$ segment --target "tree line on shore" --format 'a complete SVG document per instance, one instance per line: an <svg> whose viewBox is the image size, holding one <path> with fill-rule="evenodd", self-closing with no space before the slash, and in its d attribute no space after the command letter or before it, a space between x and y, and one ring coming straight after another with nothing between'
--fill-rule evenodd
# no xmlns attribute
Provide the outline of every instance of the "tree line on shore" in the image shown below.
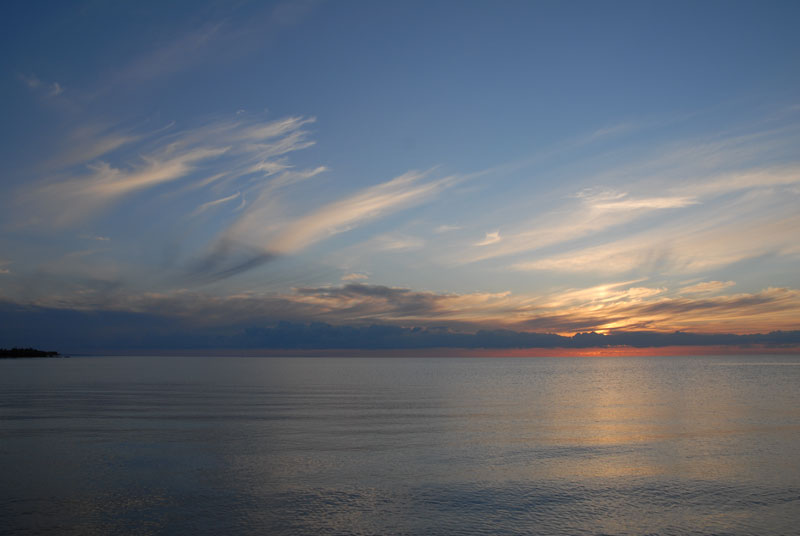
<svg viewBox="0 0 800 536"><path fill-rule="evenodd" d="M15 347L10 349L0 348L0 358L12 358L35 357L57 357L61 355L55 351L44 351L32 348L19 348Z"/></svg>

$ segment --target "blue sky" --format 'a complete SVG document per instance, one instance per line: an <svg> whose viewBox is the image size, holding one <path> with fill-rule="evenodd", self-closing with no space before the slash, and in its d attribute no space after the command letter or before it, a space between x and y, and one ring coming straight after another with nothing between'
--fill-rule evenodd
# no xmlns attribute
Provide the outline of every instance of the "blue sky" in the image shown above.
<svg viewBox="0 0 800 536"><path fill-rule="evenodd" d="M797 329L800 310L798 227L800 223L800 40L795 25L800 9L794 2L176 2L172 3L16 2L5 5L0 40L0 97L3 103L0 262L0 299L9 306L55 311L108 311L165 317L202 329L241 330L280 322L443 327L464 331L492 328L564 334L645 330L747 333Z"/></svg>

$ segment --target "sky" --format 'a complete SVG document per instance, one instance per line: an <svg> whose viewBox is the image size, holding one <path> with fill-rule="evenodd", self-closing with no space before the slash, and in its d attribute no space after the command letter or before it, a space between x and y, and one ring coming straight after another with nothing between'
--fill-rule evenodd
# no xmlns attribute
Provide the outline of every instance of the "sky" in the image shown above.
<svg viewBox="0 0 800 536"><path fill-rule="evenodd" d="M573 336L592 331L621 345L689 344L676 333L717 335L701 344L751 343L735 336L800 331L800 38L797 2L368 2L19 2L4 2L0 36L0 159L0 345L50 345L72 350L122 348L342 348L587 346ZM800 335L778 335L762 343L797 344Z"/></svg>

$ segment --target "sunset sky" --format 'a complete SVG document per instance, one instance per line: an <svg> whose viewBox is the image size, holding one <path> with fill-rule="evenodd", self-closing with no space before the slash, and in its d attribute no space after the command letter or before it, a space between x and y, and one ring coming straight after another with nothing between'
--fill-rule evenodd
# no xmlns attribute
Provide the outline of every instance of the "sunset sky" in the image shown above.
<svg viewBox="0 0 800 536"><path fill-rule="evenodd" d="M800 2L102 2L5 2L0 25L0 157L0 345L55 345L65 349L299 346L388 346L387 338L430 337L411 346L462 346L452 335L502 330L571 336L576 333L675 332L742 335L800 328Z"/></svg>

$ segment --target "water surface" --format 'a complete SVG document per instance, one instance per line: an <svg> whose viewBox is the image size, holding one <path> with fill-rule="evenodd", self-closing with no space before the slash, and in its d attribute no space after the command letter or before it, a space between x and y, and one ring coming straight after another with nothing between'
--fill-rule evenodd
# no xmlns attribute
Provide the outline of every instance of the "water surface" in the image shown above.
<svg viewBox="0 0 800 536"><path fill-rule="evenodd" d="M800 356L453 359L124 357L0 361L0 527L19 534L797 534L800 516Z"/></svg>

